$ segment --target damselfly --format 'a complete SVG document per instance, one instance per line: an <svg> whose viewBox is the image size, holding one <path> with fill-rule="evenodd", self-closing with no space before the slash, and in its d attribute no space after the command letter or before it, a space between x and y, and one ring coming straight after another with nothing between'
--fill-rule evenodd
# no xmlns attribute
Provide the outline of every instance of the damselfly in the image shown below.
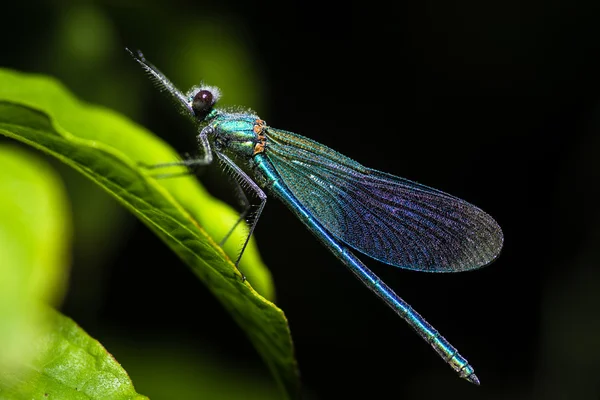
<svg viewBox="0 0 600 400"><path fill-rule="evenodd" d="M237 265L266 203L268 193L282 201L329 250L360 280L400 316L463 378L475 384L480 383L467 360L421 316L373 273L351 252L351 248L382 262L402 268L431 272L455 272L475 269L491 263L499 254L503 244L503 234L497 223L482 210L460 199L437 190L399 177L365 167L353 160L315 141L293 133L271 127L251 112L243 112L214 108L221 94L217 88L203 85L194 86L184 95L157 69L146 60L141 52L135 54L128 50L134 58L158 84L160 89L169 93L180 107L199 127L198 143L204 155L200 158L155 165L149 168L179 166L209 165L213 160L213 153L236 176L237 182L253 192L261 202L249 226L249 233L236 261ZM249 208L248 204L237 223L244 220Z"/></svg>

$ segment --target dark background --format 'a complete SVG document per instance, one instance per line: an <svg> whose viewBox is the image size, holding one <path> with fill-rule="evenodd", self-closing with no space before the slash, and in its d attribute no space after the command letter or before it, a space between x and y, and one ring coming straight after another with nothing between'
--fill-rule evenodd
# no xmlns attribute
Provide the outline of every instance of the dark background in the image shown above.
<svg viewBox="0 0 600 400"><path fill-rule="evenodd" d="M155 91L142 72L122 49L124 46L143 49L148 58L184 90L201 79L223 87L225 101L251 107L272 126L309 136L353 158L365 165L418 181L473 202L497 219L505 234L505 249L493 265L474 272L442 275L408 272L361 257L388 284L453 343L472 364L481 380L481 388L460 380L408 326L374 297L276 201L270 201L255 233L262 256L272 272L278 296L276 302L288 316L307 399L385 397L402 399L600 399L600 225L598 219L599 129L600 129L600 9L592 2L559 0L494 2L428 0L395 4L396 9L370 2L337 5L322 2L257 3L234 1L108 2L95 3L25 2L3 8L1 66L56 76L82 99L116 109L162 136L181 152L195 152L194 128L177 114L172 105ZM277 395L266 369L243 333L190 271L144 226L123 211L110 199L59 165L72 195L76 234L71 285L62 310L103 342L130 374L138 391L153 398L257 398ZM231 189L217 172L210 169L202 178L214 195L232 201ZM223 376L222 386L241 385L248 380L261 387L246 397L233 396L213 378L209 390L202 377Z"/></svg>

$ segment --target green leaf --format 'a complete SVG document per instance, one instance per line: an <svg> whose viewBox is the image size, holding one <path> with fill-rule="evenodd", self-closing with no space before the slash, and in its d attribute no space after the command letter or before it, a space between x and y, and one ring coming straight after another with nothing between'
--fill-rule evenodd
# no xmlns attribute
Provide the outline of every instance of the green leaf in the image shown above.
<svg viewBox="0 0 600 400"><path fill-rule="evenodd" d="M62 296L68 272L65 267L69 265L69 250L71 226L66 197L60 181L51 168L39 158L13 145L0 146L0 363L4 369L10 369L15 363L28 360L32 355L29 340L43 327L44 315L39 313L39 302L56 303Z"/></svg>
<svg viewBox="0 0 600 400"><path fill-rule="evenodd" d="M5 370L0 370L0 398L4 400L47 399L59 399L86 400L93 399L120 400L147 399L147 397L137 394L129 377L112 355L97 341L89 336L70 319L45 306L40 310L48 320L47 330L31 341L30 345L35 357L33 361L24 365L15 374Z"/></svg>
<svg viewBox="0 0 600 400"><path fill-rule="evenodd" d="M245 253L240 267L249 279L243 282L241 275L213 238L221 239L237 218L236 214L222 203L208 196L193 177L157 181L137 166L141 163L153 164L177 159L175 152L163 142L142 128L109 110L81 103L57 82L47 77L29 75L0 69L0 133L30 145L56 157L87 176L111 194L163 239L190 267L220 301L246 333L289 398L297 396L299 385L297 371L289 329L283 312L253 289L252 285L262 284L262 293L273 293L268 272L261 264L253 243ZM238 239L234 237L228 241L237 250ZM239 238L244 232L237 232Z"/></svg>
<svg viewBox="0 0 600 400"><path fill-rule="evenodd" d="M42 303L57 303L62 296L66 281L71 228L71 223L66 196L58 176L46 162L14 145L1 145L0 150L0 301L0 398L4 400L60 398L77 399L138 399L147 398L137 394L127 374L114 359L97 341L91 338L72 321Z"/></svg>

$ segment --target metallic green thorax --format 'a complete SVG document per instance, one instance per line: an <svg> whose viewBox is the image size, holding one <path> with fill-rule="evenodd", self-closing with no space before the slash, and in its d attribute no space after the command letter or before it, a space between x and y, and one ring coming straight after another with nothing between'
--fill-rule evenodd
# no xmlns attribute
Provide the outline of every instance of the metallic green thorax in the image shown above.
<svg viewBox="0 0 600 400"><path fill-rule="evenodd" d="M225 112L221 110L213 110L206 118L209 127L213 128L213 142L216 149L230 155L244 159L251 159L256 152L256 146L265 140L259 136L260 130L258 126L262 127L264 123L258 116L252 114L242 113L235 113Z"/></svg>

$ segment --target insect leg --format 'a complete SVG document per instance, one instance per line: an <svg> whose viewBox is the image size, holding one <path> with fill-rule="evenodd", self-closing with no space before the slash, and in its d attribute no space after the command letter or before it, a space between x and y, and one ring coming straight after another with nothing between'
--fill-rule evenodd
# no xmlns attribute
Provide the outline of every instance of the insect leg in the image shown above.
<svg viewBox="0 0 600 400"><path fill-rule="evenodd" d="M245 187L253 191L256 196L261 200L257 210L252 217L252 221L249 224L249 231L237 258L234 265L238 266L240 260L264 208L267 200L267 196L261 188L238 166L227 156L220 152L216 151L216 153L220 160L232 171L237 182L240 186ZM246 211L242 215L232 230L245 218L250 207L247 207ZM231 231L229 232L224 240L231 234Z"/></svg>
<svg viewBox="0 0 600 400"><path fill-rule="evenodd" d="M241 185L238 181L238 179L232 179L233 184L236 192L237 197L241 204L243 210L240 214L239 218L223 238L219 244L222 248L229 238L239 224L244 221L248 214L252 206L249 201Z"/></svg>
<svg viewBox="0 0 600 400"><path fill-rule="evenodd" d="M209 141L208 140L208 134L212 133L212 127L205 127L198 136L198 143L203 155L201 158L194 158L172 162L149 165L141 164L141 166L149 170L161 169L163 168L181 166L189 167L200 166L205 166L211 164L213 160L213 156ZM188 169L184 172L169 173L153 175L154 179L163 179L189 175L193 173Z"/></svg>

